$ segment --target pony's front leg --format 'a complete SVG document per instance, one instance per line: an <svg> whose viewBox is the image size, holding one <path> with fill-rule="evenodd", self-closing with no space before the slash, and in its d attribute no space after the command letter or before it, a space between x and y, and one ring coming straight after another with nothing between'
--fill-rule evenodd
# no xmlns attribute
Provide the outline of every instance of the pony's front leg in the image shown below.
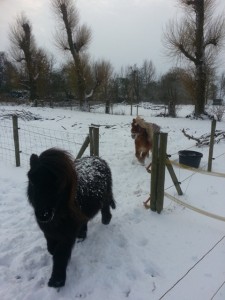
<svg viewBox="0 0 225 300"><path fill-rule="evenodd" d="M144 150L142 153L143 163L145 162L146 157L149 157L149 151L148 150Z"/></svg>
<svg viewBox="0 0 225 300"><path fill-rule="evenodd" d="M71 241L63 242L60 242L56 245L55 250L53 256L53 266L51 278L49 279L48 286L58 288L56 287L61 287L65 285L66 277L66 271L69 259L70 259L71 254L72 250L75 240Z"/></svg>
<svg viewBox="0 0 225 300"><path fill-rule="evenodd" d="M137 147L135 147L135 155L138 160L142 159L141 158L141 153Z"/></svg>
<svg viewBox="0 0 225 300"><path fill-rule="evenodd" d="M45 236L47 243L47 247L48 251L52 256L54 253L55 249L57 245L57 241L51 238L46 235Z"/></svg>
<svg viewBox="0 0 225 300"><path fill-rule="evenodd" d="M144 164L144 161L145 157L144 159L142 151L136 151L135 155L138 160L141 164Z"/></svg>
<svg viewBox="0 0 225 300"><path fill-rule="evenodd" d="M77 236L77 238L81 241L85 240L87 236L87 232L88 228L87 227L87 223L86 223L82 225L79 230Z"/></svg>

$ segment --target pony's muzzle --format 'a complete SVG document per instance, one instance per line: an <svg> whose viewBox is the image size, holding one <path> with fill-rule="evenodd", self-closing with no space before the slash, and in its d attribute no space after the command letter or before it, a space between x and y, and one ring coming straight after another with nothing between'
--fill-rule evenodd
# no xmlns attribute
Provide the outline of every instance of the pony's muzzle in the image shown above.
<svg viewBox="0 0 225 300"><path fill-rule="evenodd" d="M131 133L131 138L134 139L135 139L136 135L135 133Z"/></svg>
<svg viewBox="0 0 225 300"><path fill-rule="evenodd" d="M52 221L54 217L55 211L54 213L54 209L46 208L48 209L40 210L36 210L35 213L36 217L38 221L38 222L43 223L48 223Z"/></svg>

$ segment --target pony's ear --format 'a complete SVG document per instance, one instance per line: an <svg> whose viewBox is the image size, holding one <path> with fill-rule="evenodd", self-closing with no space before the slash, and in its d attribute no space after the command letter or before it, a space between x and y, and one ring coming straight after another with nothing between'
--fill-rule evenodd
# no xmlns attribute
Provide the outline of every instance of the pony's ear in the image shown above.
<svg viewBox="0 0 225 300"><path fill-rule="evenodd" d="M132 125L136 126L137 125L136 120L137 119L133 118Z"/></svg>
<svg viewBox="0 0 225 300"><path fill-rule="evenodd" d="M33 153L30 157L30 166L31 168L35 167L38 163L39 159L38 155L34 154Z"/></svg>

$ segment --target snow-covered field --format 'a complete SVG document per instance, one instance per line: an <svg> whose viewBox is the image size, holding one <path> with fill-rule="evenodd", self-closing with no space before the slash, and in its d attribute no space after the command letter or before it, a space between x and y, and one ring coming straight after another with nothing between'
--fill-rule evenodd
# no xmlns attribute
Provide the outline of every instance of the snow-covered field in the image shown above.
<svg viewBox="0 0 225 300"><path fill-rule="evenodd" d="M133 118L125 108L118 107L115 115L106 115L100 112L89 113L59 109L24 107L5 107L6 110L23 109L39 115L49 120L43 121L18 121L23 125L64 131L65 135L70 132L77 133L78 143L82 144L91 123L100 124L100 154L110 165L113 177L113 190L117 205L111 223L107 226L102 225L98 216L89 223L88 238L83 242L75 245L68 268L66 286L58 290L48 287L47 283L51 272L52 262L42 233L36 225L33 212L27 201L26 190L28 165L25 161L18 169L1 157L0 166L0 300L56 300L60 299L115 300L131 299L136 300L164 299L178 300L190 300L225 299L225 226L224 222L207 217L177 204L165 197L164 202L164 210L158 214L144 208L143 203L148 197L150 192L150 175L137 161L134 155L134 142L130 136L130 124ZM174 167L177 177L182 183L183 196L178 196L167 171L166 174L165 191L185 202L203 210L225 217L224 187L225 177L210 176ZM210 131L212 123L208 120L191 120L184 117L193 107L186 107L179 110L179 118L155 118L155 112L150 109L139 109L139 114L148 121L156 123L161 126L162 131L168 132L168 146L167 153L172 155L172 160L178 160L178 151L190 148L203 153L200 168L206 169L208 158L208 147L196 148L194 140L188 140L181 131L184 127L190 135L199 136ZM224 140L214 146L213 172L225 173L225 144ZM217 129L225 130L225 119L217 123ZM32 152L40 154L39 145L33 147ZM80 149L77 145L71 153L75 156Z"/></svg>

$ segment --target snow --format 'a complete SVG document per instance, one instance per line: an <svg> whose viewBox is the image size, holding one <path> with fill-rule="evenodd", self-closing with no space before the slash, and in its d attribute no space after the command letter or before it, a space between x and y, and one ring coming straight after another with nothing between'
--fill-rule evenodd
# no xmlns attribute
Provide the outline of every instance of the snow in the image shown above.
<svg viewBox="0 0 225 300"><path fill-rule="evenodd" d="M22 107L22 109L39 115L48 120L19 121L20 126L43 128L51 130L63 130L65 136L72 133L76 134L78 143L73 150L64 148L76 156L88 132L88 127L92 124L100 124L100 156L108 162L112 172L114 197L117 204L116 210L112 210L113 216L110 225L104 226L99 215L90 222L87 239L83 242L75 245L67 271L66 286L58 290L48 287L47 283L51 273L52 262L42 233L36 224L33 211L28 203L26 193L28 164L29 156L22 157L22 167L14 168L13 163L1 157L0 170L0 300L39 300L80 299L97 300L101 299L114 300L184 299L200 300L211 299L220 300L225 299L225 238L224 223L183 207L164 197L164 210L160 215L144 208L143 203L148 197L150 192L150 175L136 159L134 153L134 142L130 135L130 127L133 117L129 115L130 107L120 106L114 108L114 115L104 115L100 108L91 113L62 109ZM167 170L166 172L165 191L176 198L203 210L225 217L224 186L224 177L211 176L182 169L174 166L175 172L185 195L178 196ZM188 149L204 153L199 167L206 171L208 159L208 147L197 148L194 141L186 138L181 131L183 128L196 137L211 131L211 120L191 120L184 117L194 108L187 106L180 109L178 118L155 118L156 112L150 109L139 108L139 114L148 121L158 124L163 132L168 132L167 154L172 154L171 160L178 160L178 151ZM213 172L225 173L224 149L225 144L224 140L215 145L214 150ZM32 152L39 154L44 150L39 144L32 143ZM217 123L217 129L225 130L225 119ZM21 107L4 107L5 110L21 110Z"/></svg>

